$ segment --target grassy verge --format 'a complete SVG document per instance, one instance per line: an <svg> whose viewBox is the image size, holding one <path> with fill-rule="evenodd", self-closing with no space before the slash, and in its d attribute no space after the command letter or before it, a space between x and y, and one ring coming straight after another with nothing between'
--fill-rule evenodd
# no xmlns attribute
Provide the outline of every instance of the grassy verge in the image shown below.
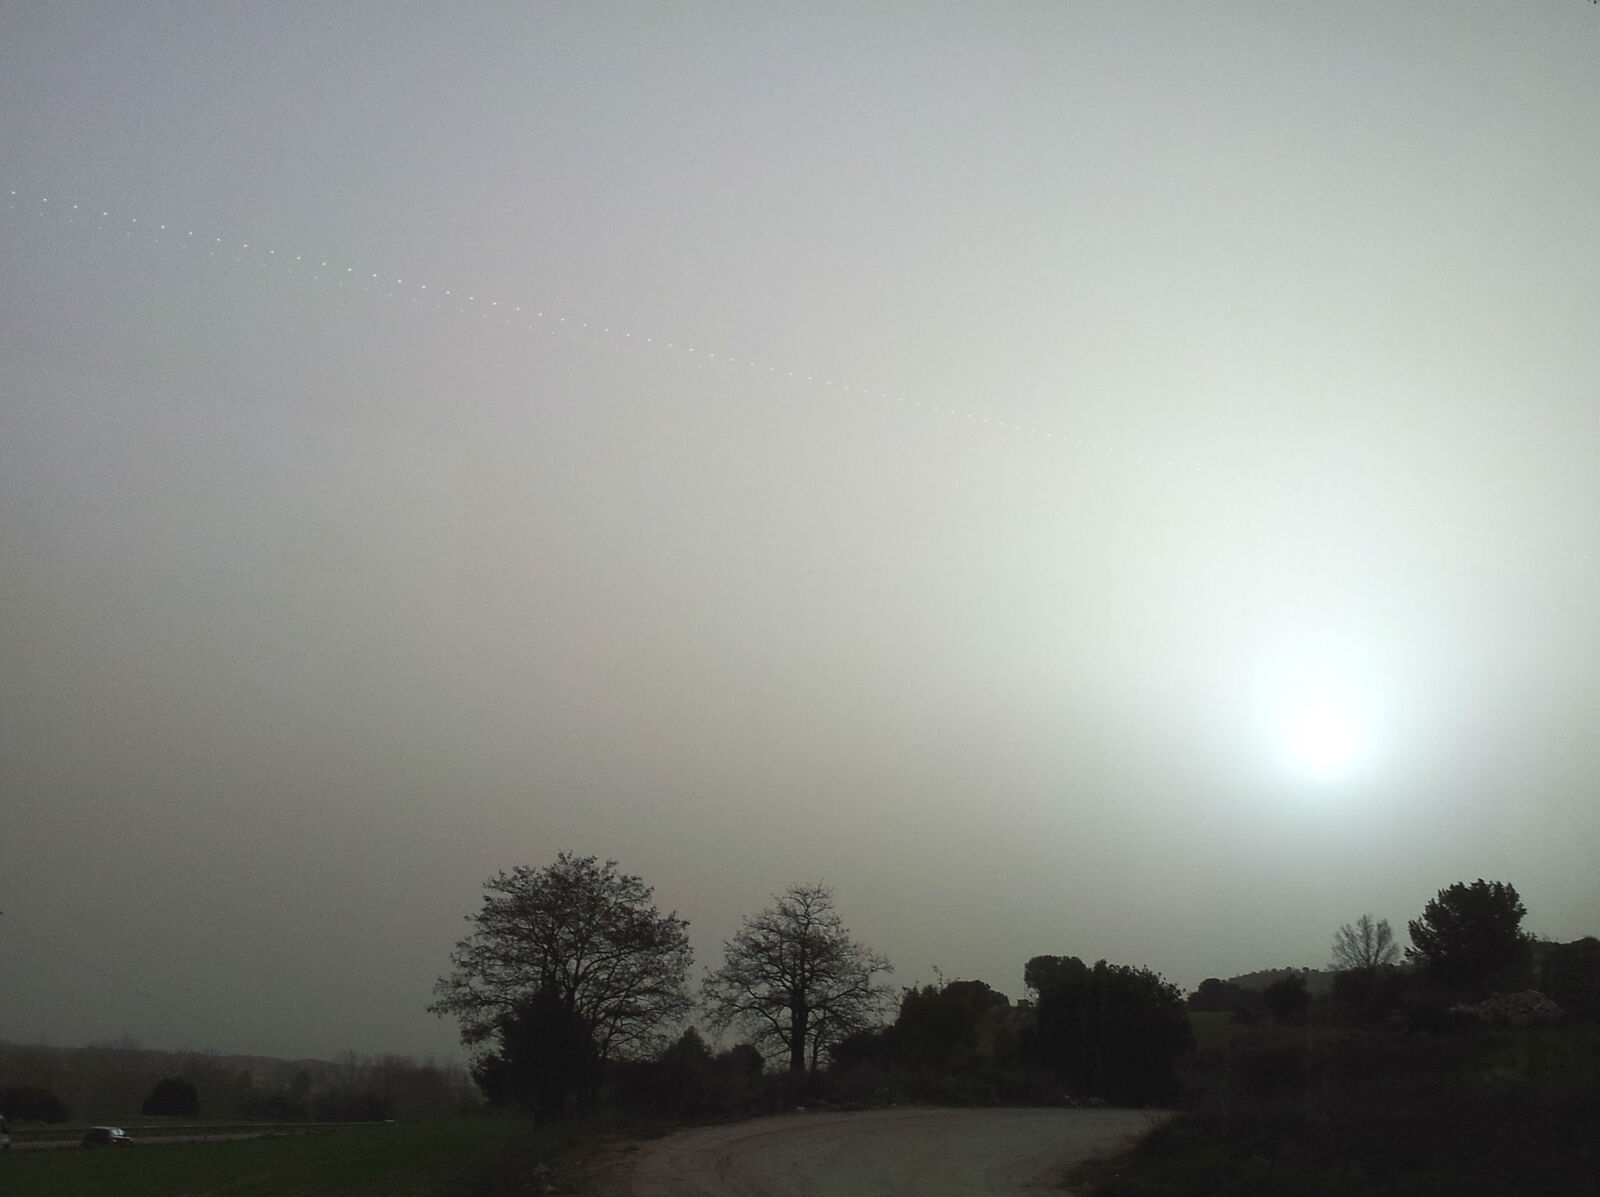
<svg viewBox="0 0 1600 1197"><path fill-rule="evenodd" d="M536 1169L570 1144L572 1132L561 1128L536 1128L529 1120L483 1116L440 1122L353 1127L323 1133L244 1141L155 1144L96 1150L13 1151L0 1160L0 1192L42 1197L175 1197L280 1197L490 1197L537 1192Z"/></svg>
<svg viewBox="0 0 1600 1197"><path fill-rule="evenodd" d="M1069 1181L1074 1191L1101 1197L1419 1197L1436 1194L1458 1197L1600 1193L1600 1027L1582 1026L1461 1032L1440 1036L1267 1027L1232 1030L1226 1042L1203 1034L1193 1077L1195 1099L1190 1109L1157 1131L1130 1155L1082 1169Z"/></svg>

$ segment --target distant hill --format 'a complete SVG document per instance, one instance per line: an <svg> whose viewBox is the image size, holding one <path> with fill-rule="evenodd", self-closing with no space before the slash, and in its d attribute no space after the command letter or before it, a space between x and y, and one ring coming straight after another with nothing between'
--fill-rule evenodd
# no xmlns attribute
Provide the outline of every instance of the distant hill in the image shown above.
<svg viewBox="0 0 1600 1197"><path fill-rule="evenodd" d="M481 1100L467 1072L458 1065L416 1061L396 1055L360 1056L350 1052L335 1061L145 1049L130 1043L76 1047L21 1045L0 1040L0 1086L38 1086L55 1094L67 1106L72 1122L121 1121L138 1114L144 1099L159 1079L178 1076L192 1083L200 1096L200 1118L262 1117L286 1120L317 1118L337 1121L375 1117L422 1117L450 1114Z"/></svg>
<svg viewBox="0 0 1600 1197"><path fill-rule="evenodd" d="M1308 991L1314 997L1323 997L1331 994L1334 974L1325 970L1285 967L1261 970L1228 978L1227 982L1243 988L1260 991L1277 981L1292 975L1304 975Z"/></svg>

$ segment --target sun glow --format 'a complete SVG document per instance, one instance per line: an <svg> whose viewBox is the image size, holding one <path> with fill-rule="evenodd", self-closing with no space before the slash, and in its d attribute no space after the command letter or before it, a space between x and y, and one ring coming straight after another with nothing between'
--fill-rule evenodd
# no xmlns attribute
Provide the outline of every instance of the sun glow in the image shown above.
<svg viewBox="0 0 1600 1197"><path fill-rule="evenodd" d="M1319 654L1285 653L1258 692L1258 724L1266 749L1289 775L1318 785L1342 782L1365 767L1374 753L1375 730L1379 721L1374 684L1377 673L1361 653L1329 650Z"/></svg>
<svg viewBox="0 0 1600 1197"><path fill-rule="evenodd" d="M1330 780L1345 775L1359 763L1365 737L1357 719L1347 705L1333 700L1312 700L1291 713L1287 722L1286 743L1291 762L1300 771L1317 778Z"/></svg>

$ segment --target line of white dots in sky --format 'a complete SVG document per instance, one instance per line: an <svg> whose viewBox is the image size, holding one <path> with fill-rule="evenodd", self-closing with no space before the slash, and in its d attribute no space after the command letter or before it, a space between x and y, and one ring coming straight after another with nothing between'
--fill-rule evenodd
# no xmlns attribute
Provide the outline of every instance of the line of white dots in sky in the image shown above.
<svg viewBox="0 0 1600 1197"><path fill-rule="evenodd" d="M136 234L199 251L208 258L301 272L311 279L482 320L491 323L624 351L653 353L665 360L704 369L707 364L810 391L819 396L887 402L1023 437L1188 475L1215 484L1240 484L1250 481L1240 472L1131 449L1030 424L1000 419L947 403L942 404L873 387L841 382L806 370L761 364L754 360L629 331L540 309L536 305L486 298L471 288L433 286L383 271L342 263L329 256L285 251L235 237L226 238L182 224L127 217L101 207L41 195L36 200L14 188L6 195L8 209L49 215L72 225L91 225L97 231L121 231L129 240ZM1499 535L1457 523L1360 503L1295 485L1255 481L1275 494L1303 503L1447 534L1588 562L1600 560L1600 556L1536 538Z"/></svg>

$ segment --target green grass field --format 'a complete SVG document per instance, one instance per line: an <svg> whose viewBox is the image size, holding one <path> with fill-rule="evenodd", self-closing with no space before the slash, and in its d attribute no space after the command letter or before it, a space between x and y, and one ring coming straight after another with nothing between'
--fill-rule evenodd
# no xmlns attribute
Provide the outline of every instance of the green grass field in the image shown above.
<svg viewBox="0 0 1600 1197"><path fill-rule="evenodd" d="M529 1120L484 1116L439 1122L357 1127L271 1139L173 1144L142 1144L112 1149L13 1150L0 1159L0 1194L22 1197L270 1197L488 1197L533 1191L528 1184L535 1168L569 1142L561 1131L534 1127Z"/></svg>

